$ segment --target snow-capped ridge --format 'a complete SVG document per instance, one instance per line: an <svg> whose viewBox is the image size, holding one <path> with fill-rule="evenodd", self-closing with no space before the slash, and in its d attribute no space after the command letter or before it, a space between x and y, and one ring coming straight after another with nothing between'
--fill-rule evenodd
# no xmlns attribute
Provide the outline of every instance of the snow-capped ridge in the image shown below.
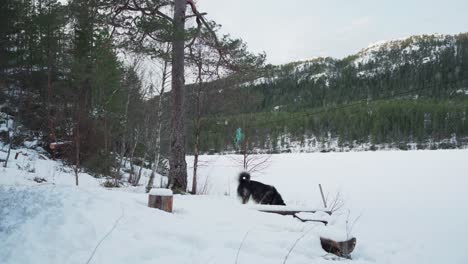
<svg viewBox="0 0 468 264"><path fill-rule="evenodd" d="M357 53L353 63L355 67L360 67L367 64L379 62L384 63L393 63L393 68L406 63L412 64L414 62L410 60L409 56L416 53L420 53L423 57L420 63L424 64L435 60L439 54L448 48L453 47L455 48L455 36L440 34L434 34L430 35L419 35L407 37L386 41L379 41L371 44ZM389 54L394 53L398 54L398 58L390 58Z"/></svg>
<svg viewBox="0 0 468 264"><path fill-rule="evenodd" d="M340 62L345 62L345 65L359 69L356 74L358 78L372 78L387 71L394 71L405 65L421 65L431 63L436 61L442 53L449 49L453 49L456 55L457 51L456 41L459 36L467 33L462 33L458 35L436 34L417 35L404 37L391 40L384 40L371 43L365 48L361 50L357 53L341 59L325 56L319 56L301 59L281 65L274 66L273 69L266 74L259 75L256 79L237 85L239 87L257 86L267 84L273 84L286 78L289 76L294 75L298 83L309 81L315 82L323 80L326 86L329 86L330 80L339 75Z"/></svg>

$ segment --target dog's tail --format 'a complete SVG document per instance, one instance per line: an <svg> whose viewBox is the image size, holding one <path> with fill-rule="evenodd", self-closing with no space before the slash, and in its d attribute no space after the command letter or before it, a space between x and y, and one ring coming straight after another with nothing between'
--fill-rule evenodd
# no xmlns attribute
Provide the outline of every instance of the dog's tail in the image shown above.
<svg viewBox="0 0 468 264"><path fill-rule="evenodd" d="M239 182L246 181L248 182L248 180L249 182L251 177L250 174L247 172L243 172L239 174Z"/></svg>

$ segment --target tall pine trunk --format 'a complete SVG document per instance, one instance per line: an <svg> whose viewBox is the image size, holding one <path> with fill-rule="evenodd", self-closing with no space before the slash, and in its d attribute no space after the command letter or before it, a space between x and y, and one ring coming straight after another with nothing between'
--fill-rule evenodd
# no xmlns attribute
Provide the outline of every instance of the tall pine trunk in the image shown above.
<svg viewBox="0 0 468 264"><path fill-rule="evenodd" d="M184 40L185 32L185 24L186 0L174 0L174 37L172 43L172 106L170 154L170 168L169 172L170 188L177 192L185 192L187 189L187 167L185 157L185 104L184 91L185 87L184 70L184 52L185 44Z"/></svg>

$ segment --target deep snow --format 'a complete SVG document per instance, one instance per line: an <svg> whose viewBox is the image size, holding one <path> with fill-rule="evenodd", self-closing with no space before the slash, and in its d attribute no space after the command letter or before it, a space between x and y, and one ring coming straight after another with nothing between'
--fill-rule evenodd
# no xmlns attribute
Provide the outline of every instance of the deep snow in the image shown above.
<svg viewBox="0 0 468 264"><path fill-rule="evenodd" d="M344 209L328 218L330 225L326 227L317 223L303 223L290 217L256 212L251 205L241 205L235 195L238 167L235 156L202 156L205 166L200 169L200 187L206 186L207 196L175 196L173 215L146 206L148 195L132 191L144 189L125 188L109 190L99 186L99 181L84 173L80 177L81 187L75 187L73 174L58 162L38 159L33 152L21 160L11 162L8 169L0 168L0 263L87 263L95 250L91 263L235 263L238 256L238 263L282 263L290 248L299 237L303 236L289 256L286 263L334 263L320 247L318 237L325 236L336 239L345 239L348 232L359 240L352 261L342 260L351 263L466 263L468 256L465 240L468 234L468 195L467 188L468 150L443 150L437 151L408 151L290 154L272 155L270 166L261 174L253 174L255 180L275 185L287 204L297 207L323 208L317 184L321 183L332 198L339 191L345 202ZM17 164L34 164L35 171L18 168ZM48 182L39 184L31 180L36 176L47 178ZM318 218L327 217L317 213Z"/></svg>
<svg viewBox="0 0 468 264"><path fill-rule="evenodd" d="M355 260L365 260L376 263L468 263L468 168L468 150L439 150L437 151L398 151L290 154L272 155L270 167L253 179L274 185L283 196L286 204L316 207L322 206L318 184L322 184L326 193L333 197L339 191L345 202L345 208L342 212L343 217L336 219L343 226L349 210L351 223L358 217L352 233L358 238L358 245L354 254ZM236 173L239 169L231 156L204 156L202 160L209 165L201 170L202 175L207 175L212 194L234 193L236 186Z"/></svg>

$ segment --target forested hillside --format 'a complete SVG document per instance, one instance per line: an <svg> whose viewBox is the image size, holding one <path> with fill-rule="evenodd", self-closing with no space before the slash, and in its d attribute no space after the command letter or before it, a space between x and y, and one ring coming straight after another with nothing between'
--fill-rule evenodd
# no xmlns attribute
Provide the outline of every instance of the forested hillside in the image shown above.
<svg viewBox="0 0 468 264"><path fill-rule="evenodd" d="M234 131L238 128L243 128L249 143L249 149L272 152L304 150L311 151L348 150L354 148L376 149L383 147L412 148L427 149L460 147L467 143L468 124L465 120L468 109L468 33L456 35L426 35L373 44L356 54L342 59L318 58L276 66L269 65L257 73L252 73L249 80L233 78L205 86L206 101L203 107L202 147L205 151L218 152L240 149L233 144Z"/></svg>
<svg viewBox="0 0 468 264"><path fill-rule="evenodd" d="M0 94L1 111L9 115L18 126L7 128L11 133L3 133L1 139L5 142L13 142L13 147L20 145L25 140L39 140L42 147L49 149L49 143L56 142L61 149L54 154L62 158L67 158L99 173L109 173L124 143L138 137L150 140L149 134L142 129L143 120L154 119L156 109L145 103L144 95L150 92L148 87L144 87L136 71L136 66L131 63L124 64L117 56L118 47L109 32L111 28L105 15L99 13L99 1L72 1L66 6L55 0L33 1L21 1L9 0L2 3L0 7ZM128 107L134 105L139 107Z"/></svg>
<svg viewBox="0 0 468 264"><path fill-rule="evenodd" d="M202 67L197 76L200 80L206 76L217 76L209 80L261 67L265 58L264 54L255 55L248 52L246 44L241 40L218 34L220 26L197 11L197 5L192 1L156 1L72 0L68 1L50 0L25 1L19 0L6 0L0 6L0 141L6 143L0 151L7 153L6 160L1 160L6 168L11 149L22 147L25 142L32 142L29 147L40 147L48 151L51 157L62 159L74 165L77 183L79 171L85 169L97 175L112 175L118 187L125 166L129 162L129 184L138 185L143 167L152 169L152 180L157 171L166 173L169 157L169 134L173 136L173 150L179 150L172 160L174 167L180 168L185 163L186 127L184 94L186 73L196 75L195 67ZM186 179L186 172L182 169L176 173L180 179ZM174 11L176 3L183 9L179 14ZM167 95L175 94L179 92L172 101ZM172 123L164 119L172 114ZM136 172L135 164L141 165ZM171 16L181 16L176 19Z"/></svg>
<svg viewBox="0 0 468 264"><path fill-rule="evenodd" d="M468 32L457 35L425 35L374 44L355 54L342 59L318 58L281 65L262 65L264 57L249 54L243 42L225 36L215 41L209 38L210 32L188 28L186 34L186 79L194 83L185 87L185 131L179 132L187 135L186 145L188 152L220 153L247 150L264 152L315 151L344 151L352 149L407 148L431 149L464 147L468 142L468 125L466 118L468 107ZM76 0L63 3L55 0L29 1L8 0L0 6L0 139L13 148L27 141L36 141L53 155L102 175L108 175L121 170L122 163L140 164L155 170L164 170L170 147L171 93L171 27L159 20L153 20L145 13L139 13L126 2ZM234 144L235 131L242 128L245 146ZM149 75L148 60L158 64L160 76ZM133 12L142 20L130 19ZM217 56L212 47L222 50ZM135 176L133 184L138 184L139 176ZM6 120L14 120L12 128ZM197 134L201 142L195 144ZM130 175L140 174L131 170Z"/></svg>

